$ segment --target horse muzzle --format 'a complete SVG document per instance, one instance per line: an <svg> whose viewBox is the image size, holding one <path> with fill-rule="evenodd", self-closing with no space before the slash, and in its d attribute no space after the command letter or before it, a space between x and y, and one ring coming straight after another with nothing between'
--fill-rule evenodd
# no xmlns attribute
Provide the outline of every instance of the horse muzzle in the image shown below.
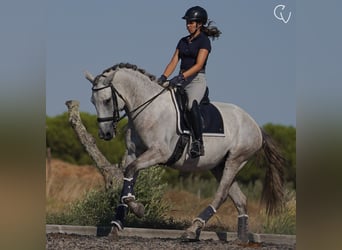
<svg viewBox="0 0 342 250"><path fill-rule="evenodd" d="M100 128L98 134L99 138L104 140L108 140L107 141L112 139L115 135L114 133L114 129L106 129L104 130Z"/></svg>

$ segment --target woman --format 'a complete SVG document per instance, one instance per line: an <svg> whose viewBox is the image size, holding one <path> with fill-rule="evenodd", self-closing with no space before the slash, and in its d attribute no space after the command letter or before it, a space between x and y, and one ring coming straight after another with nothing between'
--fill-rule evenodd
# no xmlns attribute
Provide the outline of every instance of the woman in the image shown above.
<svg viewBox="0 0 342 250"><path fill-rule="evenodd" d="M187 10L183 17L186 21L186 25L189 35L180 39L172 58L161 76L158 80L158 84L163 84L174 71L177 65L179 60L181 60L179 75L176 76L169 81L170 87L182 86L187 94L188 100L187 108L190 114L190 120L193 138L190 151L190 157L195 158L204 155L204 151L202 135L202 127L199 109L199 104L205 93L207 84L206 86L205 70L208 57L211 50L211 45L209 37L213 39L219 37L221 33L216 27L212 27L210 21L206 27L208 16L206 10L199 6L194 6Z"/></svg>

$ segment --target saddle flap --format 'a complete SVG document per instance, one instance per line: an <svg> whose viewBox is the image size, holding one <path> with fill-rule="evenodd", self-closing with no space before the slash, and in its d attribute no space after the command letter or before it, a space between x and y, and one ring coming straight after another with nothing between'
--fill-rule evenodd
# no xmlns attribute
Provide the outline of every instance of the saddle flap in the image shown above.
<svg viewBox="0 0 342 250"><path fill-rule="evenodd" d="M208 88L207 88L204 96L200 104L200 111L202 119L203 136L224 136L224 129L223 120L221 114L217 108L217 107L213 105L210 101L208 96L209 92ZM177 129L180 134L185 134L189 135L191 132L187 116L187 111L186 107L187 101L187 97L184 89L177 89L176 92L173 88L171 91L177 113Z"/></svg>

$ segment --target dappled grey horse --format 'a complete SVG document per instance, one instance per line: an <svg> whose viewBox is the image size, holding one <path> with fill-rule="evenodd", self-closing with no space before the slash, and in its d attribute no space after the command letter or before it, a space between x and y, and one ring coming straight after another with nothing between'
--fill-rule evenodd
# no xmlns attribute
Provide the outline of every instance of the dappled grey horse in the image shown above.
<svg viewBox="0 0 342 250"><path fill-rule="evenodd" d="M116 210L115 218L112 222L113 230L122 230L124 226L124 218L128 208L139 217L143 216L144 210L143 205L136 201L134 194L134 185L139 171L152 166L168 162L178 142L180 136L177 132L177 113L170 89L162 87L156 83L155 77L134 65L121 63L113 66L94 78L90 73L86 72L86 77L92 84L92 95L91 100L97 111L100 138L110 141L115 135L117 122L123 118L118 111L124 111L124 116L128 116L128 128L126 136L127 149L125 159L124 182L119 205ZM258 152L264 154L267 165L262 199L266 202L266 209L269 214L275 212L282 203L283 195L283 171L284 159L280 154L270 138L244 110L232 104L213 102L222 115L224 126L224 136L217 136L203 135L205 150L205 155L198 158L191 158L185 149L179 159L170 166L183 171L197 171L210 170L219 182L219 186L212 202L193 221L191 226L182 235L183 240L198 240L201 232L207 222L216 212L229 196L233 202L238 212L238 238L244 242L248 242L248 219L245 196L240 189L235 178L238 173L252 156Z"/></svg>

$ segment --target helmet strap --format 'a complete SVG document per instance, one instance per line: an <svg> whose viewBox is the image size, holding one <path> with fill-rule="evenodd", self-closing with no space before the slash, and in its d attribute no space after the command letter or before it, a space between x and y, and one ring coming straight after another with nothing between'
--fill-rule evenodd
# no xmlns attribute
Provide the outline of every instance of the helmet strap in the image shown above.
<svg viewBox="0 0 342 250"><path fill-rule="evenodd" d="M200 24L196 22L196 30L192 33L190 34L190 38L193 39L198 30L204 25L198 25Z"/></svg>

